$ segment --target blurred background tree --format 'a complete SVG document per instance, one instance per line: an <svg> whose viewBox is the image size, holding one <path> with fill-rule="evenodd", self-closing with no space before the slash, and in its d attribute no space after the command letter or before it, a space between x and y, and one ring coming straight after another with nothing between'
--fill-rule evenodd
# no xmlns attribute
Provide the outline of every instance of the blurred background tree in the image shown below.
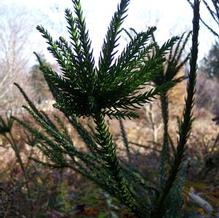
<svg viewBox="0 0 219 218"><path fill-rule="evenodd" d="M33 36L33 32L35 31L35 26L32 25L34 19L26 9L13 7L13 9L5 7L4 4L0 6L0 52L0 114L4 114L6 111L10 110L16 113L20 111L18 106L22 105L23 99L18 91L13 84L16 82L20 84L25 87L25 88L31 96L31 97L36 104L40 104L43 101L48 99L52 95L49 95L48 88L43 75L41 71L39 70L39 66L33 62L31 55L32 54L32 48L33 47L29 46ZM43 56L41 60L44 60Z"/></svg>
<svg viewBox="0 0 219 218"><path fill-rule="evenodd" d="M32 90L34 94L34 100L39 104L48 99L51 98L51 94L50 94L48 86L46 82L43 74L40 68L39 64L36 64L32 66L29 73L29 81L32 88ZM41 57L42 61L47 64L45 59L42 55Z"/></svg>
<svg viewBox="0 0 219 218"><path fill-rule="evenodd" d="M21 84L25 84L27 81L27 66L29 58L24 51L27 47L29 38L31 31L31 26L28 25L27 18L27 14L23 11L18 10L13 11L13 13L6 8L2 7L1 6L0 11L1 16L0 19L0 73L0 110L6 110L11 109L12 105L22 101L20 96L13 85L14 82L18 82Z"/></svg>
<svg viewBox="0 0 219 218"><path fill-rule="evenodd" d="M216 41L213 45L209 51L208 55L205 57L203 59L201 63L200 69L205 73L206 73L209 78L213 79L217 79L219 83L219 43Z"/></svg>

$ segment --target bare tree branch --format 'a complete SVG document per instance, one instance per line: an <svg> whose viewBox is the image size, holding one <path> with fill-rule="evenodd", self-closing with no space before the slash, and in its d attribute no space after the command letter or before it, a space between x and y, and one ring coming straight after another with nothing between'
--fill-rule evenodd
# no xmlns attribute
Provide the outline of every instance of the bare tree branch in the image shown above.
<svg viewBox="0 0 219 218"><path fill-rule="evenodd" d="M28 39L30 35L31 31L31 27L28 23L28 19L27 14L23 11L13 11L13 14L6 9L4 11L1 7L0 28L0 81L0 110L9 110L11 106L17 102L21 101L20 96L16 90L13 86L13 82L17 82L24 85L27 81L27 70L28 56L24 54L27 47L28 49Z"/></svg>

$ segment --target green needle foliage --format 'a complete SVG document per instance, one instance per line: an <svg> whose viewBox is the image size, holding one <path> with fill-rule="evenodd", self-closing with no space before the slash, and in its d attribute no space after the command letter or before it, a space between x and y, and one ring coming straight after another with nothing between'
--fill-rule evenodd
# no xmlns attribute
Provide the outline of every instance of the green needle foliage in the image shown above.
<svg viewBox="0 0 219 218"><path fill-rule="evenodd" d="M157 75L153 82L155 83L155 86L159 86L167 82L171 82L174 78L180 81L181 80L185 78L183 76L179 77L178 74L180 70L185 64L189 59L190 55L190 54L186 55L186 57L183 57L183 52L188 41L191 35L191 32L187 33L189 34L183 33L175 45L170 49L167 60L166 61L161 72ZM160 181L161 189L163 185L164 186L169 167L171 155L170 153L169 140L170 138L168 130L169 116L169 109L168 90L160 94L161 112L162 112L163 124L164 128L163 129L163 142L161 158L160 167ZM156 49L159 49L159 46L157 44ZM155 42L155 37L154 40Z"/></svg>
<svg viewBox="0 0 219 218"><path fill-rule="evenodd" d="M10 146L13 150L17 161L22 171L24 177L25 183L25 185L27 189L27 195L29 199L31 198L31 194L29 189L27 172L26 171L25 164L24 164L21 156L19 147L14 136L12 132L13 125L14 123L14 119L9 115L8 114L5 118L5 120L1 115L0 118L0 136L3 136L9 144Z"/></svg>
<svg viewBox="0 0 219 218"><path fill-rule="evenodd" d="M179 132L179 141L174 158L170 165L170 171L166 172L165 167L161 170L162 186L159 182L155 185L139 171L131 166L131 162L125 163L119 159L109 128L105 121L105 117L120 119L137 117L136 108L140 108L144 104L150 102L157 96L161 96L161 102L165 96L164 109L164 114L168 114L167 100L167 91L181 80L176 78L176 74L189 57L181 61L181 55L189 36L173 37L159 47L154 38L155 27L150 27L147 31L136 33L120 54L118 54L119 39L122 31L122 24L127 15L129 0L121 0L113 16L103 43L98 64L95 64L92 48L81 5L80 0L72 0L74 8L74 14L68 8L65 12L68 30L70 37L70 43L62 37L55 41L43 26L36 26L49 45L48 49L56 59L61 69L61 74L56 72L42 60L39 55L35 53L45 78L56 102L54 106L61 111L76 130L87 147L87 151L78 149L68 132L62 120L57 115L52 119L44 113L38 110L18 84L16 85L23 95L29 106L24 106L40 127L38 128L17 118L13 118L37 138L37 146L48 159L48 162L37 161L47 166L62 168L67 167L73 169L94 182L129 208L139 218L152 217L180 217L181 203L174 204L175 199L181 199L181 189L184 179L183 159L192 122L191 113L193 102L197 53L197 42L199 7L199 1L195 1L194 8L195 13L193 37L193 46L191 57L191 69L188 86L188 94L185 107L184 116ZM166 164L168 153L168 121L163 121L166 123L161 164ZM92 118L95 124L95 133L90 133L79 121L80 116ZM145 92L144 87L154 81L154 87Z"/></svg>
<svg viewBox="0 0 219 218"><path fill-rule="evenodd" d="M174 37L162 46L160 50L151 56L153 44L150 40L152 35L156 28L152 27L145 32L138 33L133 40L129 43L116 60L114 60L117 52L118 42L121 32L121 25L126 16L127 7L130 1L121 1L112 19L105 38L97 67L95 66L91 46L91 40L90 40L81 8L80 1L73 1L76 18L68 9L64 12L68 23L68 28L71 40L70 45L62 36L58 40L54 41L46 29L41 26L37 27L49 45L48 49L57 60L64 75L59 75L41 61L40 57L36 54L40 64L40 68L44 73L45 78L49 86L56 101L56 107L62 111L67 116L71 115L82 116L93 116L100 113L111 117L122 118L129 118L136 117L134 109L153 99L157 94L170 87L172 83L157 88L141 94L137 92L146 83L152 79L157 71L161 68L166 54L177 39Z"/></svg>

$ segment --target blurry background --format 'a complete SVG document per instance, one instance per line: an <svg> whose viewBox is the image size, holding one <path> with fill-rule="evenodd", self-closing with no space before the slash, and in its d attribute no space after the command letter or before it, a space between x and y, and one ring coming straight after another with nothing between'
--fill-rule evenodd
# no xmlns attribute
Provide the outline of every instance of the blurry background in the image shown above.
<svg viewBox="0 0 219 218"><path fill-rule="evenodd" d="M55 111L52 107L53 100L33 52L37 52L49 64L58 71L58 65L48 52L46 42L36 29L36 25L42 25L56 38L61 35L67 37L66 24L64 16L64 9L69 8L73 10L71 0L0 0L0 115L4 116L9 111L14 114L29 119L23 112L21 106L26 103L12 83L18 82L39 108L51 114ZM19 127L15 126L14 131L16 145L22 157L30 186L32 204L29 203L29 196L25 196L25 180L15 157L13 146L0 135L0 165L2 169L0 173L0 199L0 218L1 214L2 202L6 200L6 206L13 215L11 217L35 217L46 217L57 218L72 217L72 207L81 210L87 206L92 207L94 213L99 214L96 209L103 207L103 211L108 211L109 207L98 205L103 202L103 192L88 182L81 179L80 175L67 171L46 169L34 162L30 163L28 158L32 155L28 140L33 140ZM219 188L219 177L218 173L219 161L218 155L219 149L219 127L212 119L219 116L219 51L218 38L214 36L201 23L200 36L199 70L198 70L196 103L194 113L196 118L190 140L188 144L188 156L191 162L191 168L189 178L192 183L187 187L193 187L204 195L212 205L218 208ZM173 35L180 35L184 32L191 30L192 10L187 0L132 0L129 7L128 16L123 26L127 29L133 27L138 31L145 30L149 26L157 26L156 37L161 44ZM159 100L152 104L148 104L141 110L139 119L124 121L124 124L133 154L133 160L142 168L150 171L149 176L156 177L154 170L158 161L160 148L162 140L162 123ZM115 10L119 0L81 0L94 51L95 58L98 58L105 34L112 15ZM170 134L173 140L173 145L176 141L177 117L181 116L184 102L186 82L184 81L173 89L170 93ZM114 139L118 145L122 145L121 127L116 119L111 124ZM201 17L216 30L219 26L214 22L203 4L201 10ZM77 145L82 146L73 128L66 124ZM124 46L128 39L127 35L122 34L120 47ZM187 71L186 67L181 70L180 75L185 75ZM38 157L41 157L36 150L32 152ZM14 215L18 211L22 216ZM2 194L1 190L5 190L6 195ZM189 52L189 45L185 52ZM11 190L15 192L9 196ZM109 201L106 198L104 205ZM195 208L189 208L190 212ZM30 215L30 211L34 212Z"/></svg>

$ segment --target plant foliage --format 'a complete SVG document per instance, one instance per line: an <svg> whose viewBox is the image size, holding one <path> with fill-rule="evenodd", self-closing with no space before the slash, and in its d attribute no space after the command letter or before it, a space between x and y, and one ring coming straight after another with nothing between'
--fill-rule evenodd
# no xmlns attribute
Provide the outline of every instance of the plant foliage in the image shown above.
<svg viewBox="0 0 219 218"><path fill-rule="evenodd" d="M172 206L168 204L169 200L182 199L180 191L184 180L179 178L183 169L182 164L188 136L191 129L193 100L196 70L199 5L199 1L195 1L194 10L195 14L193 36L193 46L191 54L191 70L188 85L188 95L184 112L184 117L180 125L179 134L179 142L168 172L164 172L166 168L161 171L163 184L152 184L150 178L146 178L138 170L131 166L131 161L127 164L121 161L116 153L117 149L105 120L106 116L119 119L137 117L135 110L144 104L152 101L157 95L166 96L168 90L181 80L175 77L178 71L189 57L181 60L181 55L189 36L183 41L184 35L180 37L172 37L160 47L153 38L156 27L150 27L147 31L137 32L123 50L118 55L118 47L122 29L122 25L127 15L127 11L130 0L121 0L112 18L104 40L98 63L95 64L92 48L80 0L72 0L74 8L74 14L68 8L65 12L68 30L70 37L70 43L62 37L55 41L43 26L36 26L49 45L48 49L56 59L61 69L61 74L56 72L42 61L39 55L35 53L40 65L40 69L43 73L56 102L54 106L62 112L77 131L86 145L87 151L78 149L72 140L63 122L59 117L55 116L55 122L46 114L38 110L20 86L16 84L26 100L29 106L23 106L36 121L41 128L37 128L18 118L13 118L36 137L38 142L36 145L50 161L48 162L37 161L45 165L61 168L68 167L80 173L98 185L129 208L138 217L176 217L176 210L180 210L182 205L179 200ZM90 133L80 122L79 117L91 117L95 124L95 133ZM168 146L164 140L161 164L165 164ZM144 86L154 82L154 87L145 91ZM126 143L127 151L129 145Z"/></svg>

